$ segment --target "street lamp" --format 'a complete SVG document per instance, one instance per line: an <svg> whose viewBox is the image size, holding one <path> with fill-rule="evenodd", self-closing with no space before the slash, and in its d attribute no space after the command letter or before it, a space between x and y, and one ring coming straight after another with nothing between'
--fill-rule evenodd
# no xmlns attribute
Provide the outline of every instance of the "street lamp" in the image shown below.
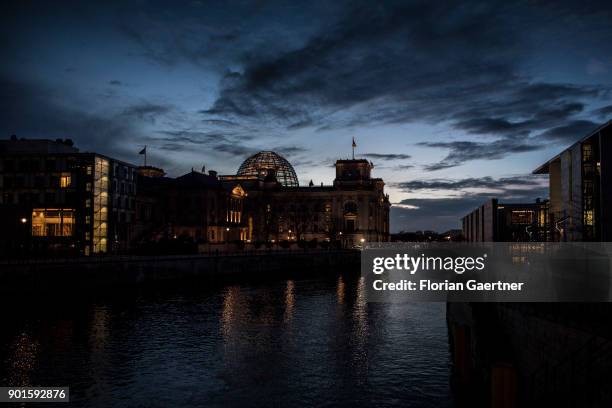
<svg viewBox="0 0 612 408"><path fill-rule="evenodd" d="M27 220L24 216L24 218L21 218L21 223L24 224L28 221Z"/></svg>
<svg viewBox="0 0 612 408"><path fill-rule="evenodd" d="M362 237L360 240L361 243L364 243L365 241L364 237L363 239Z"/></svg>

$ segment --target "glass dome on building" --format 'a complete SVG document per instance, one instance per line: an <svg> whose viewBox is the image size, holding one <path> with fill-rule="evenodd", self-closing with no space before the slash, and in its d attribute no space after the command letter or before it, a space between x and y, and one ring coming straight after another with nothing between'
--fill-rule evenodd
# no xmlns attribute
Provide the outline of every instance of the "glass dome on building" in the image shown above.
<svg viewBox="0 0 612 408"><path fill-rule="evenodd" d="M242 176L266 176L269 170L274 170L277 179L284 187L298 187L299 185L297 176L295 171L291 164L283 157L276 153L271 151L263 151L249 157L243 162L238 171L237 175Z"/></svg>

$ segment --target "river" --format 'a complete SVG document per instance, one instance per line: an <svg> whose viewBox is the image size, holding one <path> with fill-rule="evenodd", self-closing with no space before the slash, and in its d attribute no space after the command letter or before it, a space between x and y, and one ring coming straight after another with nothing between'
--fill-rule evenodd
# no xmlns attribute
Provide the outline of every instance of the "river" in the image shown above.
<svg viewBox="0 0 612 408"><path fill-rule="evenodd" d="M0 333L0 385L70 386L71 406L102 407L277 406L377 406L452 407L448 342L444 303L402 304L367 303L362 279L353 275L334 275L286 280L258 281L238 284L194 282L165 287L106 290L93 294L74 292L48 296L22 295L2 300L2 329Z"/></svg>

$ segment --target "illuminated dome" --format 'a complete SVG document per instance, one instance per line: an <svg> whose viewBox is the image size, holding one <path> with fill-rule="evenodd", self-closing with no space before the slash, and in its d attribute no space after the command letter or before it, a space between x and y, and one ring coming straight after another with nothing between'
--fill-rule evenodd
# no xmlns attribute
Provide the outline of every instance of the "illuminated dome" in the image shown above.
<svg viewBox="0 0 612 408"><path fill-rule="evenodd" d="M277 179L284 187L298 187L299 185L296 173L291 164L284 158L275 152L269 151L262 151L246 159L239 168L237 175L242 176L266 176L270 170L274 170Z"/></svg>

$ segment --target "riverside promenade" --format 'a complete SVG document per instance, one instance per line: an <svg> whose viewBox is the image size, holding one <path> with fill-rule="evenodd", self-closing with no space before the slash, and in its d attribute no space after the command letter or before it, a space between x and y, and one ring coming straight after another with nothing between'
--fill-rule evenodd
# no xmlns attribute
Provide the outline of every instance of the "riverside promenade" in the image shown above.
<svg viewBox="0 0 612 408"><path fill-rule="evenodd" d="M352 250L289 250L275 251L261 250L230 253L160 256L112 256L54 259L0 260L0 292L35 292L59 289L77 289L98 288L159 282L168 282L189 279L201 279L210 281L225 280L231 277L247 278L252 277L279 276L348 270L359 271L360 251Z"/></svg>

